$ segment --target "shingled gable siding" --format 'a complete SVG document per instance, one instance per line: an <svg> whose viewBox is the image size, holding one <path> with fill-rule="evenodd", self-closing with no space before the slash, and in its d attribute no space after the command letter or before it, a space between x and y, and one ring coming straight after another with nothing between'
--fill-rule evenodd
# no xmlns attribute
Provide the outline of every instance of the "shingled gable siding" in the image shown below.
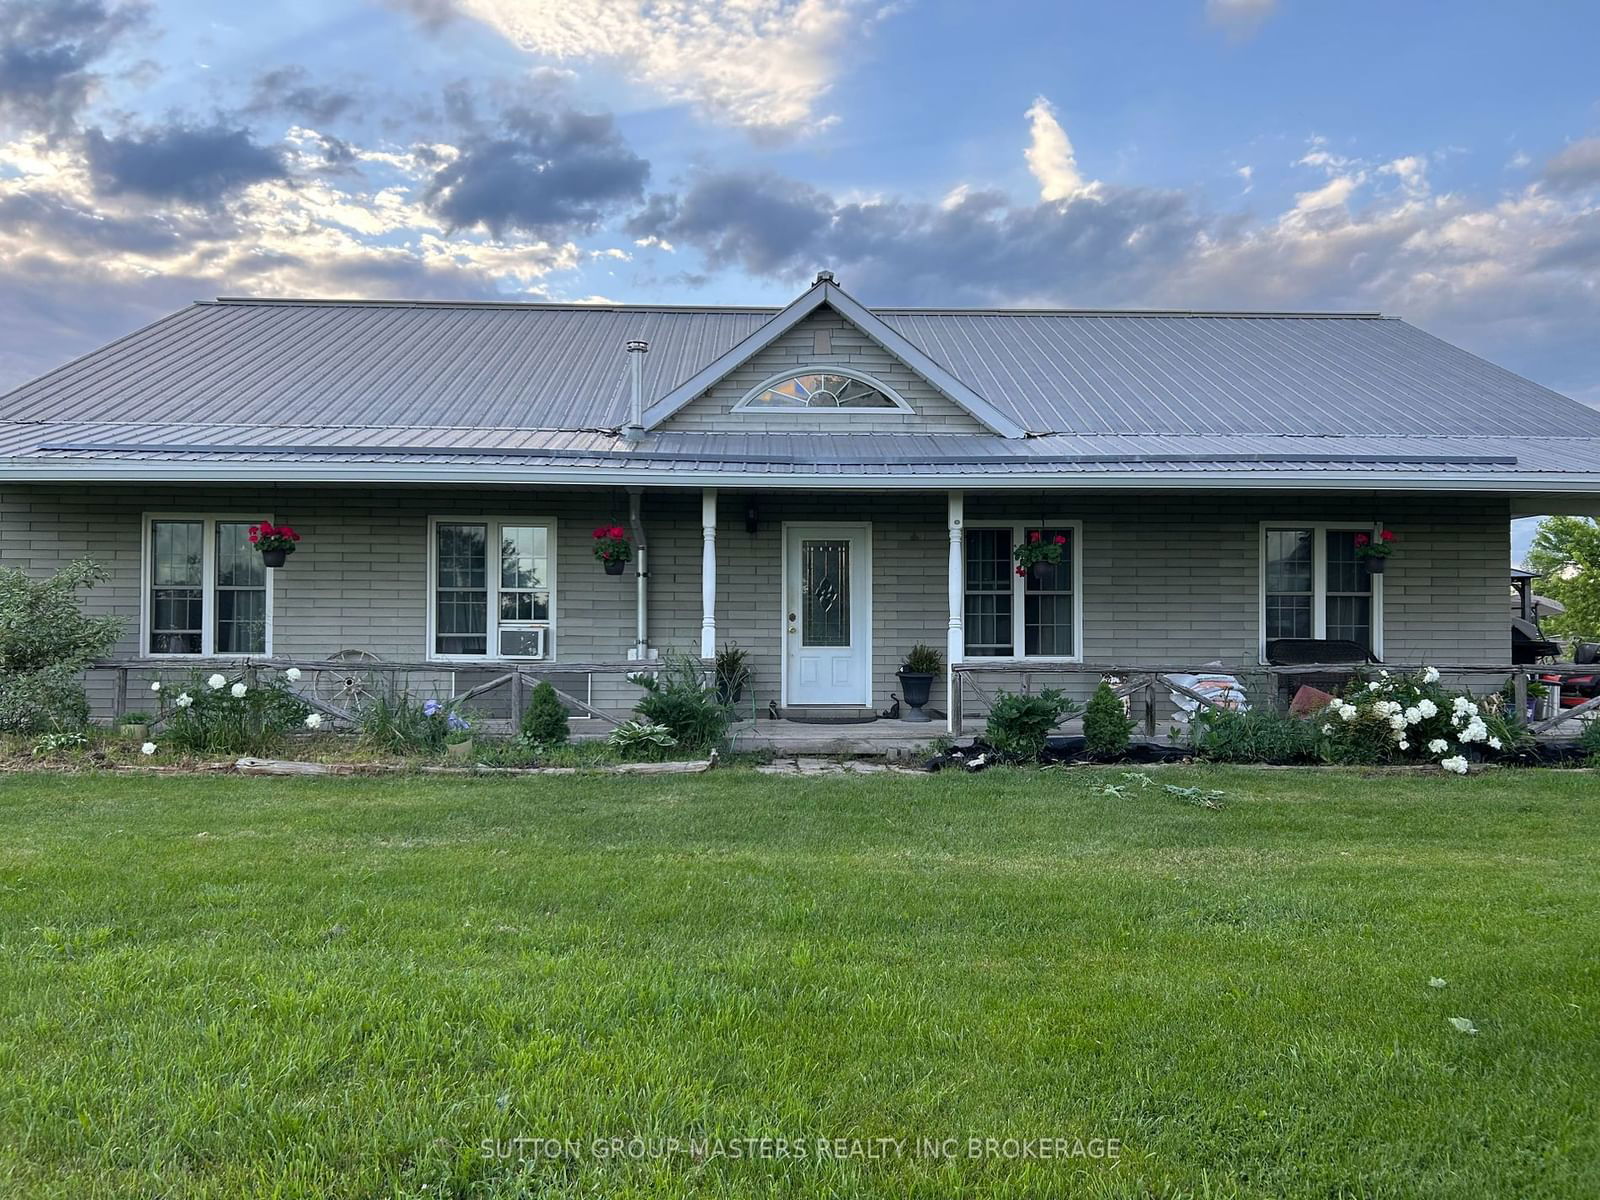
<svg viewBox="0 0 1600 1200"><path fill-rule="evenodd" d="M1084 634L1086 657L1094 662L1253 662L1257 652L1260 521L1369 521L1377 514L1402 537L1385 581L1386 653L1391 662L1502 661L1508 656L1509 505L1493 499L1401 498L1379 502L1307 498L1028 494L1019 497L967 495L967 523L1076 519L1083 523ZM590 557L590 532L597 521L620 519L622 504L616 492L494 489L100 488L29 485L0 489L0 561L42 574L86 554L110 567L113 579L91 593L91 607L129 618L121 654L137 654L141 513L148 511L270 512L302 531L301 549L275 577L274 649L281 654L320 659L342 649L364 649L390 660L419 660L426 653L426 526L428 515L554 516L559 525L557 661L622 660L634 636L634 576L606 577ZM874 704L886 707L902 654L919 640L943 647L946 624L946 535L944 493L819 496L756 495L758 531L745 533L746 495L729 491L720 497L718 639L749 650L754 679L744 698L745 713L761 711L778 695L782 636L781 531L784 521L870 520L874 554ZM701 534L698 492L647 493L647 526L652 545L651 644L693 651L699 642ZM628 708L635 690L616 677L604 687L597 676L595 698L606 707ZM992 680L994 686L1020 687L1020 674Z"/></svg>
<svg viewBox="0 0 1600 1200"><path fill-rule="evenodd" d="M829 308L816 311L660 426L663 430L704 431L860 432L866 430L928 433L989 433L983 425ZM914 412L857 410L847 413L819 411L797 415L731 411L755 386L781 372L820 368L830 365L853 367L890 385L911 407ZM819 356L815 351L817 330L827 330L830 342L829 353Z"/></svg>

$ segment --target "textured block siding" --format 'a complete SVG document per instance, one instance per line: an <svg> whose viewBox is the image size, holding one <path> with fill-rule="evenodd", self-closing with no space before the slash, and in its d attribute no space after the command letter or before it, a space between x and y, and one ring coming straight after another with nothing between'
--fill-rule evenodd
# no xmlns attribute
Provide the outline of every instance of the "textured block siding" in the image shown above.
<svg viewBox="0 0 1600 1200"><path fill-rule="evenodd" d="M1085 655L1098 662L1253 662L1257 654L1260 520L1367 521L1378 513L1403 539L1383 581L1387 657L1392 661L1503 661L1509 653L1506 592L1510 509L1503 501L1422 497L1382 502L1253 497L1029 495L1019 497L967 495L967 522L1082 521ZM306 535L301 549L274 578L274 651L312 659L358 647L390 660L418 660L426 653L426 521L429 514L552 517L558 521L558 661L623 659L634 637L634 576L604 577L590 555L590 530L600 520L622 520L624 505L615 491L567 491L304 489L77 488L29 485L0 491L0 560L42 574L86 553L111 567L114 577L91 594L92 608L125 614L130 630L119 652L135 655L139 588L139 515L146 511L271 512ZM874 705L886 706L901 657L917 640L945 646L947 543L944 493L826 496L756 495L758 533L743 530L747 494L726 492L719 499L717 638L749 650L753 680L744 703L759 710L778 697L783 616L781 547L784 521L870 520L874 532ZM650 638L657 647L697 651L700 636L701 548L699 493L648 493L645 501L651 556ZM601 707L628 707L635 691L619 678L595 679L595 700ZM1021 687L1021 671L987 680L986 686ZM1034 688L1052 682L1035 672ZM946 704L941 684L932 702Z"/></svg>
<svg viewBox="0 0 1600 1200"><path fill-rule="evenodd" d="M857 432L869 430L927 433L988 433L987 429L909 368L831 310L820 310L806 319L660 426L668 430L696 430L800 432ZM754 387L778 373L798 369L824 369L829 365L853 367L886 383L910 405L914 412L857 410L846 414L816 410L800 414L732 412L733 407ZM827 329L832 343L826 355L815 353L815 334L818 329Z"/></svg>

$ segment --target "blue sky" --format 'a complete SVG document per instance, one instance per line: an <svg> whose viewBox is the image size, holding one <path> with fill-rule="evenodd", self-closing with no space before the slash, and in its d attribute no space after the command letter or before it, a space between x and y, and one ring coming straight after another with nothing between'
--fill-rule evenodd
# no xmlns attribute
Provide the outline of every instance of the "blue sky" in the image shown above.
<svg viewBox="0 0 1600 1200"><path fill-rule="evenodd" d="M1600 404L1600 19L1593 3L1525 5L1196 0L1123 4L849 0L564 0L300 0L252 5L104 0L6 0L0 19L0 385L9 385L192 300L225 293L783 303L826 266L867 303L1386 310L1589 403Z"/></svg>

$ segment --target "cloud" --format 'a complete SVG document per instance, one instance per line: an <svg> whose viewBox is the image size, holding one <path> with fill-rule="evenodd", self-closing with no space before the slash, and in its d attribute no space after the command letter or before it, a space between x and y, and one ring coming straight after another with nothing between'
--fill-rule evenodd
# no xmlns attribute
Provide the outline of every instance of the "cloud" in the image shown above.
<svg viewBox="0 0 1600 1200"><path fill-rule="evenodd" d="M1573 190L1600 185L1600 137L1591 137L1571 143L1547 162L1543 172L1544 178L1551 187L1561 190Z"/></svg>
<svg viewBox="0 0 1600 1200"><path fill-rule="evenodd" d="M420 199L435 168L420 155L350 146L351 170L335 178L311 171L323 154L320 134L294 128L282 149L285 170L295 179L268 178L215 208L154 205L136 192L102 195L78 145L35 136L0 146L0 318L10 336L0 340L0 390L195 299L222 294L371 296L476 299L532 294L546 299L545 280L577 269L583 253L571 242L524 239L506 246L461 233L453 236Z"/></svg>
<svg viewBox="0 0 1600 1200"><path fill-rule="evenodd" d="M144 4L107 4L99 0L8 0L0 6L0 122L20 131L41 131L58 137L71 131L100 77L90 68L108 53L118 39L144 21L148 10Z"/></svg>
<svg viewBox="0 0 1600 1200"><path fill-rule="evenodd" d="M561 60L598 60L614 64L631 80L649 87L673 103L687 103L712 119L743 128L761 140L778 140L827 125L833 118L816 110L848 60L850 48L886 9L872 0L703 0L697 3L662 3L656 0L457 0L457 11L477 19L528 53Z"/></svg>
<svg viewBox="0 0 1600 1200"><path fill-rule="evenodd" d="M274 69L258 75L253 82L251 97L244 111L250 114L284 112L304 119L316 125L331 123L351 108L357 99L353 93L314 85L304 67L288 66Z"/></svg>
<svg viewBox="0 0 1600 1200"><path fill-rule="evenodd" d="M1052 201L1068 199L1094 185L1086 182L1079 172L1072 143L1056 117L1050 102L1044 96L1038 96L1026 112L1030 122L1030 142L1024 153L1028 168L1040 185L1041 200Z"/></svg>
<svg viewBox="0 0 1600 1200"><path fill-rule="evenodd" d="M1206 0L1206 11L1208 19L1235 40L1243 40L1253 36L1275 12L1278 0Z"/></svg>
<svg viewBox="0 0 1600 1200"><path fill-rule="evenodd" d="M132 134L110 136L91 128L84 137L84 154L98 193L104 196L136 195L156 200L211 206L253 184L287 177L284 161L276 150L259 145L248 130L221 125L191 126L178 124Z"/></svg>
<svg viewBox="0 0 1600 1200"><path fill-rule="evenodd" d="M704 173L680 196L653 194L645 208L628 221L625 231L636 239L686 243L702 250L710 264L716 267L735 265L753 274L775 276L803 273L825 244L837 207L831 198L807 185L765 172Z"/></svg>
<svg viewBox="0 0 1600 1200"><path fill-rule="evenodd" d="M851 201L773 173L703 170L677 194L655 194L626 227L635 239L659 238L700 253L712 268L733 267L799 288L820 265L836 269L845 286L873 303L894 304L1229 309L1377 309L1405 316L1592 403L1600 399L1593 329L1600 325L1600 204L1565 197L1535 184L1487 201L1431 189L1424 154L1370 166L1335 154L1316 141L1299 163L1322 177L1268 217L1207 212L1189 191L1084 182L1059 145L1034 170L1044 196L1062 197L1034 201L971 185L954 187L936 201L893 195ZM1040 147L1041 113L1034 106L1028 152ZM1058 122L1046 112L1044 147Z"/></svg>
<svg viewBox="0 0 1600 1200"><path fill-rule="evenodd" d="M508 111L496 131L471 133L457 152L439 164L428 186L424 202L454 229L484 228L498 238L517 230L543 237L594 229L605 216L641 198L650 166L623 143L609 114L587 114L566 110L549 113L519 108ZM481 129L474 114L462 111L459 119Z"/></svg>

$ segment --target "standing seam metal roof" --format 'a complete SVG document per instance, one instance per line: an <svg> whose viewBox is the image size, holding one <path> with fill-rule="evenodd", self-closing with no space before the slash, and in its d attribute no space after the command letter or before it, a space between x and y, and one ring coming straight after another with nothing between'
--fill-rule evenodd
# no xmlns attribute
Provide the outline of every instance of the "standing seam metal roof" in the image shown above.
<svg viewBox="0 0 1600 1200"><path fill-rule="evenodd" d="M288 300L224 300L197 303L22 386L0 400L0 418L12 421L139 421L545 429L614 429L627 418L625 340L646 339L645 384L649 398L663 395L768 321L774 310ZM1394 319L1372 316L877 310L887 324L1033 434L1341 435L1359 431L1404 435L1600 436L1600 414Z"/></svg>

